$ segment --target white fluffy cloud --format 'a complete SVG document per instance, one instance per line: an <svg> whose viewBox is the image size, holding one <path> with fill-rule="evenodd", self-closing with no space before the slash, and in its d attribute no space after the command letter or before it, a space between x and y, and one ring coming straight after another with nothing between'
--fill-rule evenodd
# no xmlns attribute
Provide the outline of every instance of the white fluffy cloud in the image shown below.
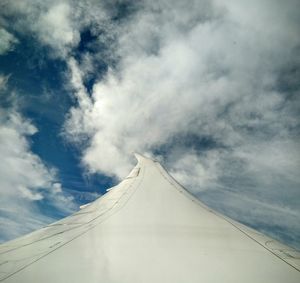
<svg viewBox="0 0 300 283"><path fill-rule="evenodd" d="M175 176L195 193L214 188L221 190L232 190L246 196L256 204L259 198L281 211L284 206L299 214L299 203L292 200L299 197L299 179L297 172L300 166L299 158L297 96L300 90L295 77L299 72L299 17L296 1L281 2L259 1L249 4L238 1L190 1L184 4L180 1L160 1L159 6L145 0L141 9L118 29L116 55L120 60L117 68L110 69L105 77L94 85L91 97L82 98L83 91L75 91L80 105L71 109L65 128L71 139L77 140L85 136L90 137L90 142L83 152L82 162L92 172L99 172L123 178L132 166L131 151L164 155L164 161ZM81 72L71 68L72 77ZM268 214L267 209L262 208L263 213ZM241 197L240 204L245 202Z"/></svg>
<svg viewBox="0 0 300 283"><path fill-rule="evenodd" d="M72 25L73 21L71 19L72 14L71 7L66 3L61 2L57 2L56 4L50 7L46 12L41 14L37 22L36 29L41 41L45 44L47 44L55 48L60 53L65 56L69 48L77 45L80 39L79 31Z"/></svg>
<svg viewBox="0 0 300 283"><path fill-rule="evenodd" d="M22 1L17 1L19 0L4 4L2 13L7 16L12 16L16 17L14 24L14 28L19 32L25 34L29 32L35 36L41 43L53 48L55 56L66 56L71 47L75 46L79 41L79 32L77 28L76 23L73 19L72 9L68 1L32 1L28 0ZM2 21L5 25L11 24L3 18Z"/></svg>
<svg viewBox="0 0 300 283"><path fill-rule="evenodd" d="M54 219L41 214L38 209L37 202L46 199L59 211L67 213L71 212L75 207L72 198L62 192L60 183L56 183L55 171L51 168L47 168L40 158L31 152L28 138L37 132L37 128L33 126L30 122L22 117L19 113L12 109L6 110L0 108L0 153L1 157L0 170L0 192L1 196L0 201L0 224L3 229L0 241L14 238L38 228L47 223L54 221Z"/></svg>
<svg viewBox="0 0 300 283"><path fill-rule="evenodd" d="M17 0L5 3L1 6L2 10L0 14L0 22L5 26L11 25L10 17L14 18L13 28L21 34L26 35L30 34L36 40L41 44L50 47L51 55L63 59L68 59L74 48L77 47L80 41L80 34L85 28L93 26L94 29L110 28L107 26L107 12L105 14L103 2L97 2L96 6L94 1L83 0L79 1L65 0Z"/></svg>
<svg viewBox="0 0 300 283"><path fill-rule="evenodd" d="M83 161L93 169L119 174L113 170L120 172L119 168L128 163L127 155L134 150L145 151L165 143L178 134L191 133L201 136L208 136L221 143L231 147L245 146L264 138L264 128L279 139L289 139L289 133L286 129L290 123L296 124L296 118L288 113L290 105L285 100L285 93L279 92L276 86L279 72L290 64L296 54L292 53L299 43L294 34L278 34L277 30L267 29L252 22L241 22L239 18L226 7L212 7L209 1L193 2L187 7L176 2L162 1L161 7L157 9L150 4L136 15L120 32L118 53L122 56L119 70L108 73L105 79L94 85L92 100L86 98L81 108L72 110L71 118L68 122L70 132L76 130L86 132L94 131L94 135L90 146L85 153ZM290 29L286 18L284 14L276 20L283 21L286 29ZM116 160L115 164L103 163L101 158ZM256 136L249 140L251 126ZM79 103L84 100L80 94ZM108 158L111 153L116 158ZM261 12L260 17L268 16ZM276 115L283 115L280 120ZM71 68L73 76L75 68ZM103 166L110 167L107 171ZM79 126L78 121L84 122ZM248 10L242 13L249 14Z"/></svg>

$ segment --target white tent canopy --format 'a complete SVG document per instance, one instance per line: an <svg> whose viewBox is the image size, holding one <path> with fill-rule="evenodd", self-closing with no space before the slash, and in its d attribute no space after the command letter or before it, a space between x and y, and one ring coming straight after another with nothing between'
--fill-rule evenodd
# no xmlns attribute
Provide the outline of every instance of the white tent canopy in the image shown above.
<svg viewBox="0 0 300 283"><path fill-rule="evenodd" d="M174 180L158 162L137 155L138 163L128 177L102 197L84 207L78 212L64 219L18 239L6 243L0 246L0 282L64 282L145 283L161 282L166 283L185 282L189 283L198 282L244 282L266 282L279 283L300 282L300 255L297 251L211 210L196 199Z"/></svg>

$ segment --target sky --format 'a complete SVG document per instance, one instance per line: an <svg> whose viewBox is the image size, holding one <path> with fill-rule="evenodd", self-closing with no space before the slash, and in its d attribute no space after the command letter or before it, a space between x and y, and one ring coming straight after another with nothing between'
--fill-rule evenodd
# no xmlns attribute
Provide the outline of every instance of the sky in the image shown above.
<svg viewBox="0 0 300 283"><path fill-rule="evenodd" d="M251 1L231 0L226 1L216 0L181 1L177 0L142 1L104 0L1 0L0 6L0 242L16 238L75 212L80 205L96 199L127 175L136 162L132 153L137 152L159 160L177 180L199 199L214 209L300 250L300 147L299 143L300 45L300 2L296 0L255 0Z"/></svg>

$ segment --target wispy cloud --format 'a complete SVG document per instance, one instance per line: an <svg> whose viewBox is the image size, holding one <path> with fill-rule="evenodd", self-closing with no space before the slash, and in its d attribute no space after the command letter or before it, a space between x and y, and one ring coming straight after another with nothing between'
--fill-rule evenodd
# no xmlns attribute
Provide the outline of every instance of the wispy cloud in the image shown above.
<svg viewBox="0 0 300 283"><path fill-rule="evenodd" d="M2 55L10 51L14 48L15 44L19 43L18 42L17 38L12 34L10 33L6 30L0 27L0 55Z"/></svg>
<svg viewBox="0 0 300 283"><path fill-rule="evenodd" d="M9 77L10 76L7 76L0 74L0 90L2 90L6 89L7 84Z"/></svg>
<svg viewBox="0 0 300 283"><path fill-rule="evenodd" d="M40 202L47 201L60 212L67 214L74 210L76 206L74 204L72 197L61 189L61 185L57 181L56 173L54 168L50 168L44 164L42 160L30 150L30 136L34 135L38 130L30 121L25 119L14 107L4 109L0 107L0 153L1 157L0 170L0 192L1 196L0 201L0 224L2 228L0 241L11 239L31 231L55 220L53 216L46 216L41 213L38 206Z"/></svg>

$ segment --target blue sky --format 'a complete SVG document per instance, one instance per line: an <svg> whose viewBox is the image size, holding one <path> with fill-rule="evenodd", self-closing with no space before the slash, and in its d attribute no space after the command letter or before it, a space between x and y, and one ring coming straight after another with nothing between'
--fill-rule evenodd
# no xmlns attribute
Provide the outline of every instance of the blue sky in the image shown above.
<svg viewBox="0 0 300 283"><path fill-rule="evenodd" d="M200 199L215 209L295 247L300 247L300 208L299 104L300 22L298 1L237 1L204 0L194 1L111 1L75 0L47 1L19 0L0 3L0 153L3 161L0 167L0 240L5 241L24 234L72 213L82 204L94 200L125 176L135 163L132 152L136 151L160 160L179 181Z"/></svg>

